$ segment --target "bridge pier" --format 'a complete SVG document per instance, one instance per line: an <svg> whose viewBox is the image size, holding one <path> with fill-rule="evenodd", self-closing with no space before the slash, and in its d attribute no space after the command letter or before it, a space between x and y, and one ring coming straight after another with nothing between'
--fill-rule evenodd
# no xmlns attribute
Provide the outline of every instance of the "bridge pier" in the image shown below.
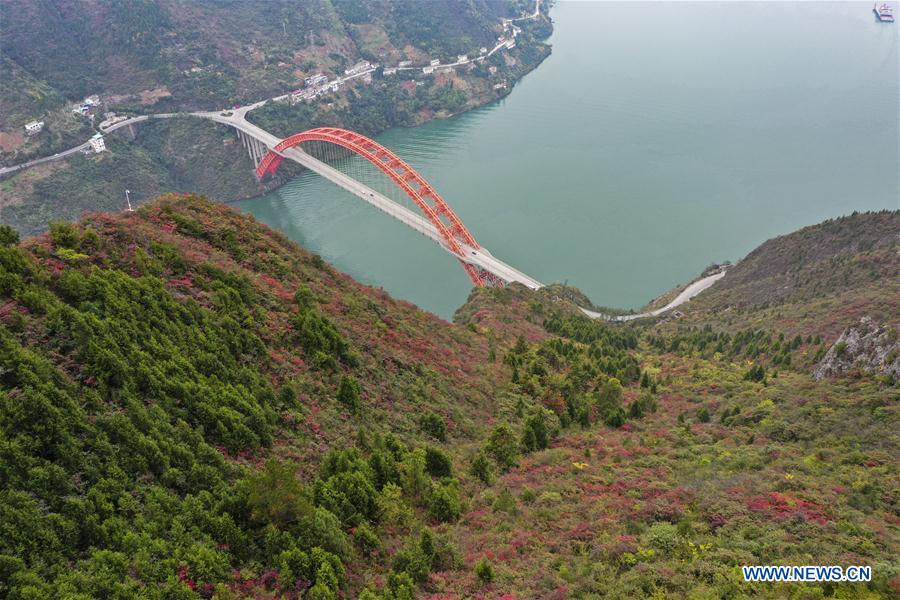
<svg viewBox="0 0 900 600"><path fill-rule="evenodd" d="M253 137L246 134L242 130L237 130L238 136L244 148L247 152L250 159L254 162L254 167L258 167L264 156L269 152L269 148L264 143Z"/></svg>

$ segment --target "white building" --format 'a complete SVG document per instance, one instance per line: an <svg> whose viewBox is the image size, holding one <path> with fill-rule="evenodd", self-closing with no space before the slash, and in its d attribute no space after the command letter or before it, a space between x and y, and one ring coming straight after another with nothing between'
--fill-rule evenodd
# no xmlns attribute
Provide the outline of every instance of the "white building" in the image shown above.
<svg viewBox="0 0 900 600"><path fill-rule="evenodd" d="M435 69L433 66L425 66L427 67L423 67L422 72L423 70L423 74L428 75L433 74Z"/></svg>
<svg viewBox="0 0 900 600"><path fill-rule="evenodd" d="M488 51L489 50L485 47L481 47L479 51L482 55L487 53Z"/></svg>
<svg viewBox="0 0 900 600"><path fill-rule="evenodd" d="M327 76L322 73L318 73L305 78L305 82L306 86L310 87L314 86L319 85L327 81Z"/></svg>
<svg viewBox="0 0 900 600"><path fill-rule="evenodd" d="M27 135L34 135L40 132L43 128L45 123L42 121L33 121L25 124L24 128Z"/></svg>
<svg viewBox="0 0 900 600"><path fill-rule="evenodd" d="M432 59L429 64L433 67L440 65L440 60L438 59Z"/></svg>
<svg viewBox="0 0 900 600"><path fill-rule="evenodd" d="M464 54L465 55L458 55L457 58L457 62L467 62L468 60L468 56Z"/></svg>
<svg viewBox="0 0 900 600"><path fill-rule="evenodd" d="M345 75L355 75L363 72L371 68L371 64L367 61L361 61L345 71Z"/></svg>
<svg viewBox="0 0 900 600"><path fill-rule="evenodd" d="M106 148L103 136L99 133L96 133L89 141L91 147L95 153L100 153L106 150Z"/></svg>
<svg viewBox="0 0 900 600"><path fill-rule="evenodd" d="M392 75L396 74L397 70L397 68L385 68L383 72L384 75Z"/></svg>
<svg viewBox="0 0 900 600"><path fill-rule="evenodd" d="M398 66L400 68L404 68L409 67L412 65L412 61L409 60L399 61Z"/></svg>

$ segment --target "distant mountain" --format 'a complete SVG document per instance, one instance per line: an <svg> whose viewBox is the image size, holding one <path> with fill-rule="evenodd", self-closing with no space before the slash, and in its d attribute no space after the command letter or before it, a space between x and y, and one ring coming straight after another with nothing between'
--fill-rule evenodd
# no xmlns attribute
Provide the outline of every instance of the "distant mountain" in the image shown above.
<svg viewBox="0 0 900 600"><path fill-rule="evenodd" d="M848 351L868 351L897 337L887 326L847 335L844 351L825 333L796 336L774 319L758 326L753 309L723 309L716 299L727 293L732 307L755 285L787 273L819 272L817 264L835 256L856 293L877 298L860 309L877 318L900 260L879 232L890 232L897 213L860 215L810 228L764 245L733 270L735 283L711 293L706 309L682 318L614 326L585 318L567 299L578 294L558 286L534 293L520 286L475 290L452 324L353 280L245 214L196 196L166 195L131 213L89 215L77 224L55 224L49 233L20 244L9 227L0 230L0 595L11 598L313 598L514 597L772 597L781 588L742 581L739 565L816 563L872 566L872 583L805 584L809 595L893 597L899 583L891 562L900 549L892 490L897 489L897 381L862 368L844 369ZM828 348L829 368L813 380L807 362ZM794 301L778 305L799 315L816 302L787 293ZM875 256L884 278L867 278ZM814 283L798 278L795 292Z"/></svg>
<svg viewBox="0 0 900 600"><path fill-rule="evenodd" d="M54 91L52 98L74 101L92 93L123 98L118 103L151 104L162 109L219 108L233 102L266 98L291 88L298 76L324 70L340 73L358 60L396 61L422 53L444 59L494 43L499 18L514 9L511 3L494 1L438 2L359 0L330 0L243 2L204 0L102 0L95 2L4 0L0 3L0 45L5 73L19 72ZM22 90L4 84L0 107L8 119L7 105L22 100Z"/></svg>
<svg viewBox="0 0 900 600"><path fill-rule="evenodd" d="M279 0L251 2L210 0L100 0L91 2L0 0L0 165L9 166L52 155L84 143L111 111L119 116L230 107L271 98L305 86L305 78L321 73L333 80L361 60L395 66L404 60L420 67L435 59L448 63L496 45L504 30L502 18L534 11L534 0L451 0L436 2L413 0ZM49 220L76 220L85 210L112 209L125 188L136 203L168 191L185 191L233 201L259 195L285 178L263 184L256 180L232 131L186 117L124 129L106 136L107 153L67 159L7 175L0 189L0 219L25 235L45 231ZM519 79L549 55L550 48L540 40L550 32L548 15L522 23L516 48L494 53L488 60L428 76L419 70L350 81L337 92L299 103L271 103L249 114L252 120L282 136L319 125L343 126L371 135L392 127L417 125L434 118L445 118L505 96ZM32 121L45 122L39 133L27 135L23 126ZM88 95L93 103L85 115L80 113L81 103Z"/></svg>

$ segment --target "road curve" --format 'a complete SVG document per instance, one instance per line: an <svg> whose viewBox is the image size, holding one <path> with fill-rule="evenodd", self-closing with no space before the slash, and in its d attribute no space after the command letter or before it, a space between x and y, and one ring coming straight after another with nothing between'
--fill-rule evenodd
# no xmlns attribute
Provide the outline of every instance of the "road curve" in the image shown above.
<svg viewBox="0 0 900 600"><path fill-rule="evenodd" d="M32 160L16 165L0 168L0 176L41 164L54 161L61 160L90 147L90 141L85 141L84 143L53 155ZM158 119L175 117L178 113L160 113L156 114L136 116L119 122L99 131L100 133L105 134L135 123L146 121L149 119Z"/></svg>
<svg viewBox="0 0 900 600"><path fill-rule="evenodd" d="M643 318L658 316L683 304L710 287L717 281L726 275L726 270L721 271L700 279L690 284L683 290L670 302L661 308L637 314L623 315L610 315L593 311L579 307L582 312L593 319L601 319L610 321L623 322Z"/></svg>

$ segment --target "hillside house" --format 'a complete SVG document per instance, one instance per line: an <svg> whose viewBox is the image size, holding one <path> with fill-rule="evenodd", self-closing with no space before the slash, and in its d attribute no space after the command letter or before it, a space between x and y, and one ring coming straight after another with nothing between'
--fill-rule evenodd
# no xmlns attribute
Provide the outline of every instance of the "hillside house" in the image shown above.
<svg viewBox="0 0 900 600"><path fill-rule="evenodd" d="M28 123L24 125L25 133L30 136L35 135L40 132L43 128L45 124L43 121L33 121Z"/></svg>
<svg viewBox="0 0 900 600"><path fill-rule="evenodd" d="M102 134L98 133L92 137L89 141L91 147L95 153L100 153L106 150L105 142Z"/></svg>
<svg viewBox="0 0 900 600"><path fill-rule="evenodd" d="M350 76L358 74L370 69L372 65L367 61L362 61L357 63L353 66L345 71L345 75Z"/></svg>
<svg viewBox="0 0 900 600"><path fill-rule="evenodd" d="M304 82L307 87L312 87L323 84L327 81L327 76L322 73L318 73L305 78Z"/></svg>

